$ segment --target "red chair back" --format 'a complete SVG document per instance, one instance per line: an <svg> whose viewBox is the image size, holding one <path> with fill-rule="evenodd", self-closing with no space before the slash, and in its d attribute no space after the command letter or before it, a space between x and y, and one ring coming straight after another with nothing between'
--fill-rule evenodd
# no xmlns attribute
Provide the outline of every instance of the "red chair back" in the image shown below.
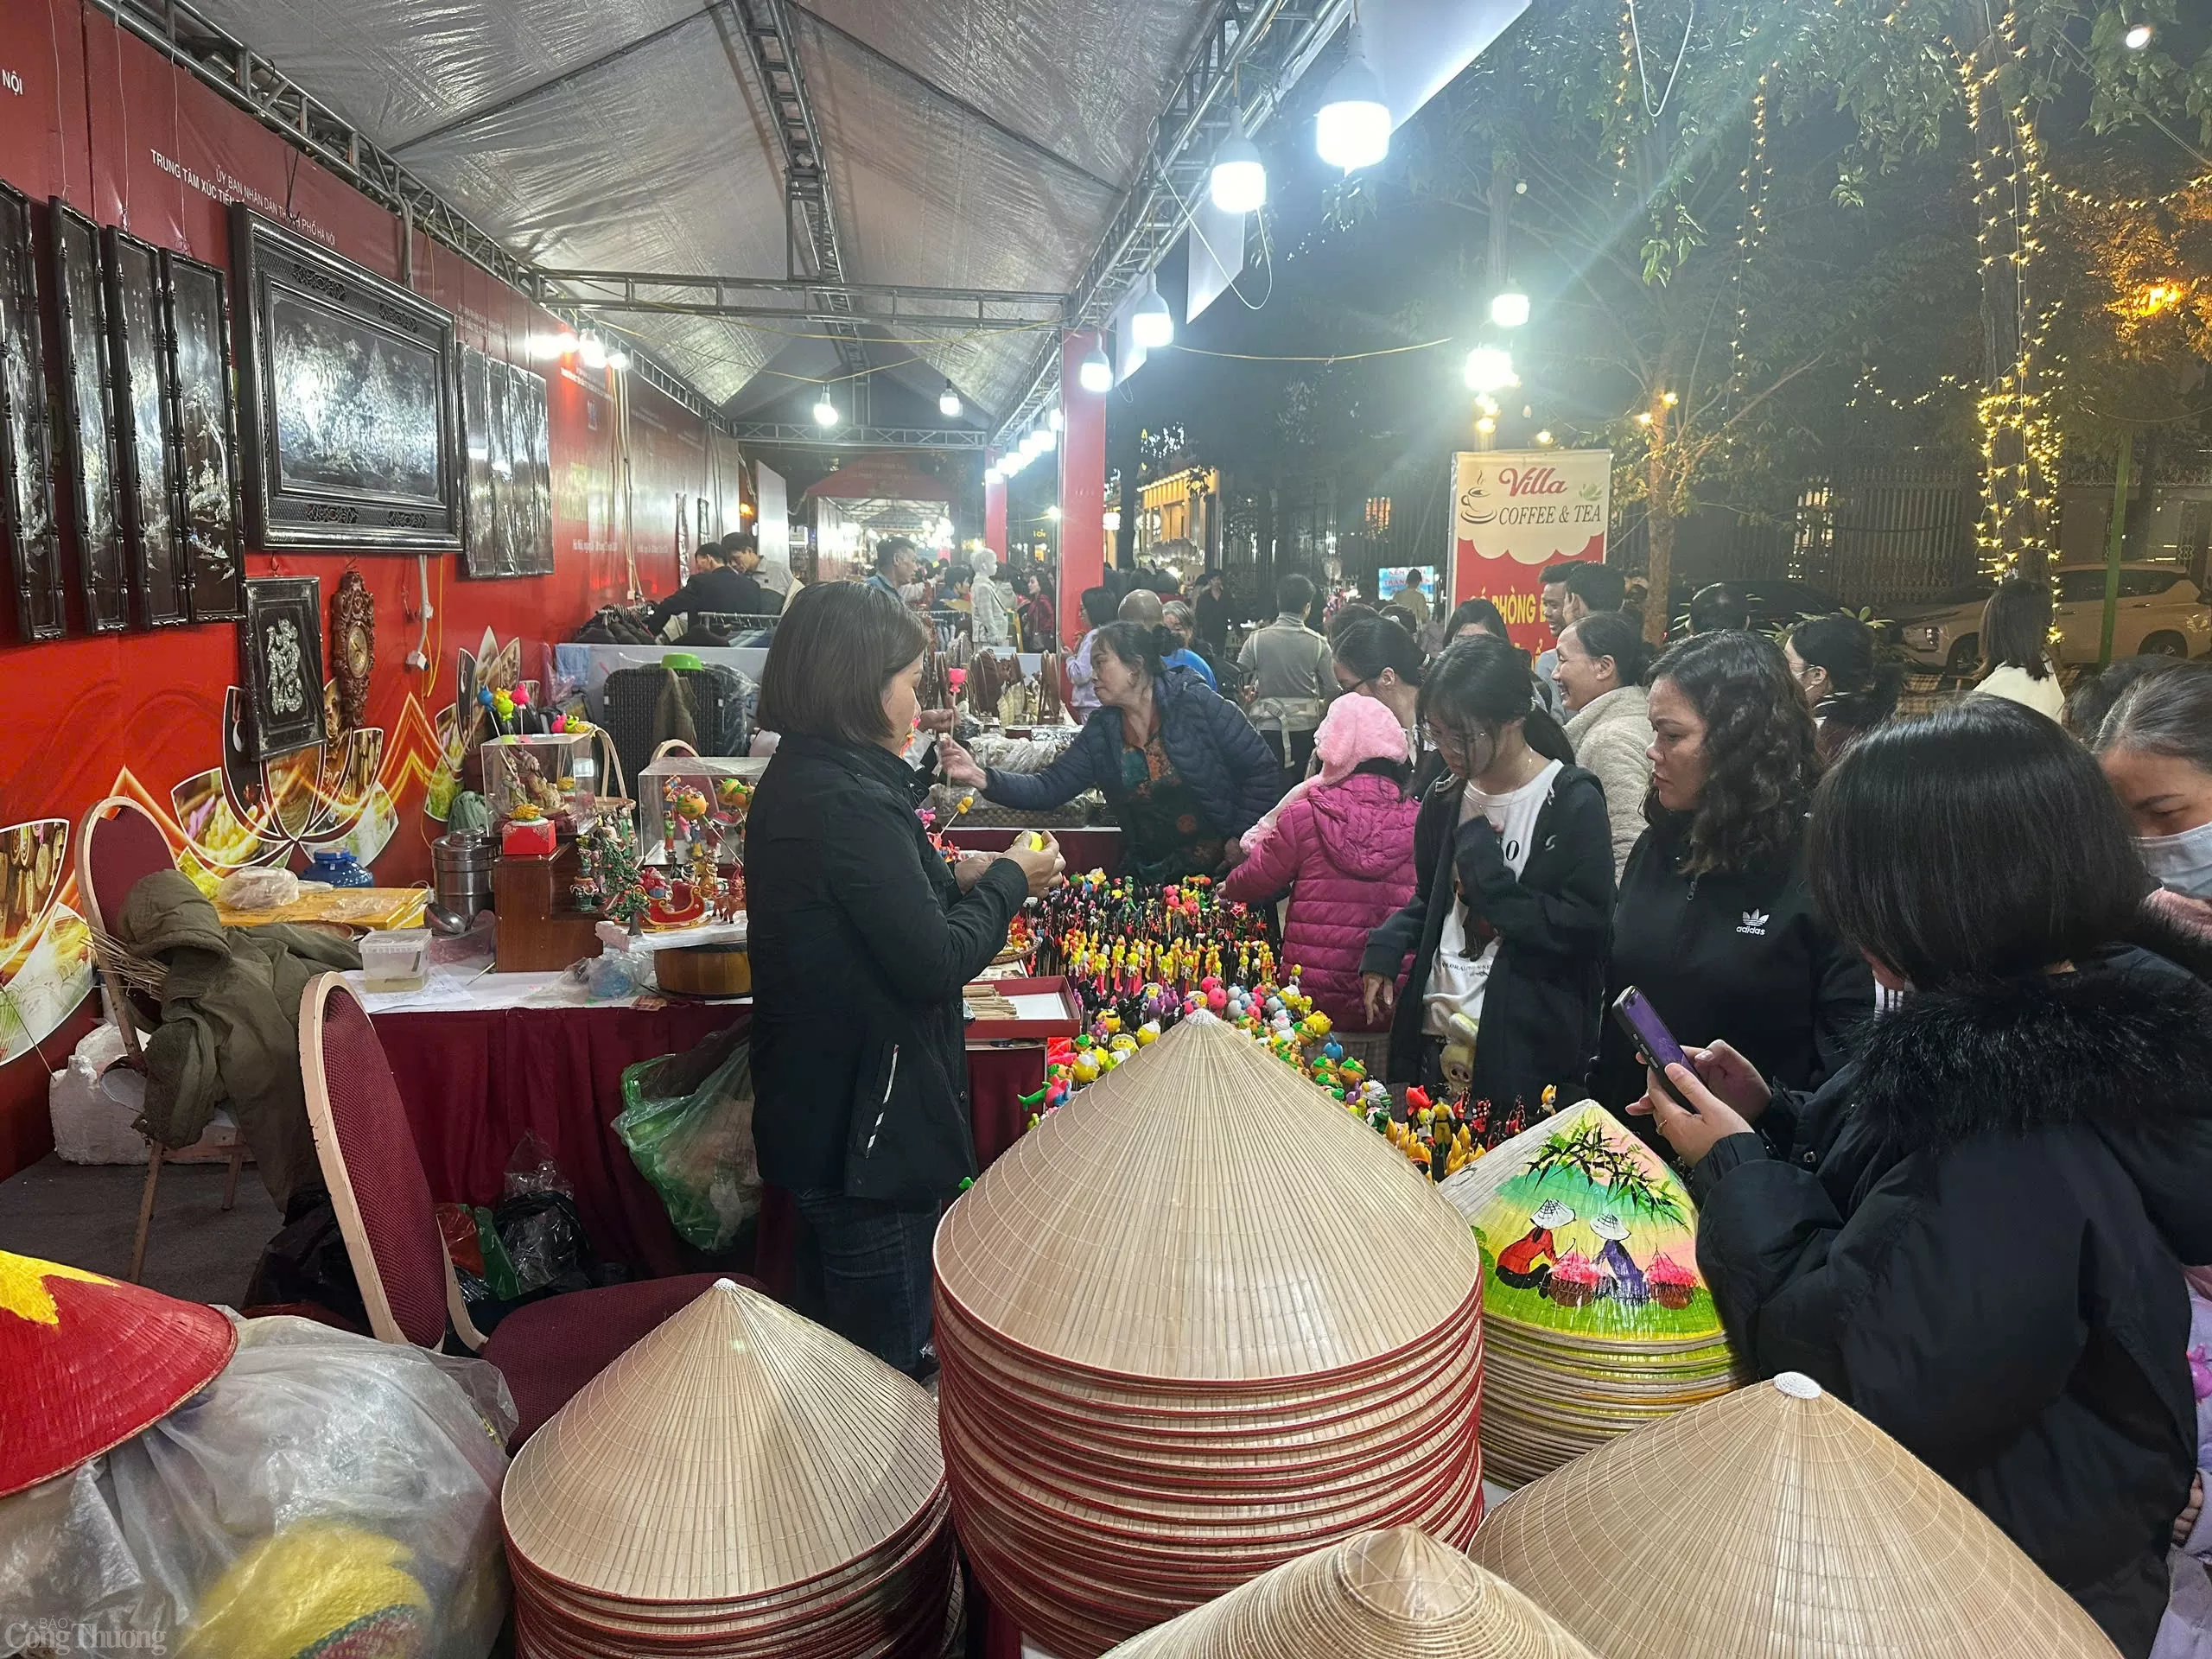
<svg viewBox="0 0 2212 1659"><path fill-rule="evenodd" d="M340 975L317 977L303 996L300 1023L301 1053L308 1110L321 1169L376 1338L435 1348L447 1333L449 1274L430 1192L404 1109L379 1039L359 999Z"/></svg>
<svg viewBox="0 0 2212 1659"><path fill-rule="evenodd" d="M80 895L89 908L88 920L102 931L111 931L132 887L147 874L175 867L175 859L162 826L136 801L121 796L107 798L92 808L79 825L78 874Z"/></svg>

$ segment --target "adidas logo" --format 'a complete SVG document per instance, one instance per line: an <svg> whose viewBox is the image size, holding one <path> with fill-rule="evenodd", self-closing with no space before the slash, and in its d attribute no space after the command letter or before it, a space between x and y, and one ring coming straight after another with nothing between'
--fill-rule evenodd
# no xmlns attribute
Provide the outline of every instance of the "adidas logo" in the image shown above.
<svg viewBox="0 0 2212 1659"><path fill-rule="evenodd" d="M1764 938L1770 917L1768 912L1752 909L1743 913L1737 930L1739 934Z"/></svg>

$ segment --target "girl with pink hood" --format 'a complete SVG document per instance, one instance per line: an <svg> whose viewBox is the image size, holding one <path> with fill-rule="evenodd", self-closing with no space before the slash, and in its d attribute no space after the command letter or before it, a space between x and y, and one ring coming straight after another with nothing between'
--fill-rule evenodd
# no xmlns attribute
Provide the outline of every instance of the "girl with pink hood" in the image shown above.
<svg viewBox="0 0 2212 1659"><path fill-rule="evenodd" d="M1245 838L1246 856L1227 879L1226 897L1251 903L1291 888L1281 961L1300 967L1302 987L1340 1032L1351 1033L1388 1028L1371 1026L1363 1009L1360 963L1370 931L1407 902L1414 891L1414 830L1419 804L1405 792L1409 774L1405 732L1389 707L1373 697L1347 695L1333 701L1316 734L1319 775L1301 784Z"/></svg>

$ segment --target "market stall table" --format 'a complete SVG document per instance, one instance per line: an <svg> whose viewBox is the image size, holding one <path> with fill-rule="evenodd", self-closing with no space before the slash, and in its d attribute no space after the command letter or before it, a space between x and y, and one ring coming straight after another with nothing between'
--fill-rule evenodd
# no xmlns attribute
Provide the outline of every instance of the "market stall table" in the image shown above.
<svg viewBox="0 0 2212 1659"><path fill-rule="evenodd" d="M661 1201L611 1127L624 1107L620 1076L629 1065L692 1047L716 1032L751 1020L750 998L722 1002L632 998L593 1004L563 998L563 974L471 974L442 967L423 992L364 995L397 1079L434 1198L486 1206L499 1202L507 1163L526 1132L536 1132L574 1187L577 1207L594 1252L645 1278L699 1270L700 1258L676 1234ZM1025 1029L1014 1042L973 1039L968 1051L973 1130L979 1166L988 1166L1020 1137L1033 1109L1020 1100L1044 1086L1044 1043ZM763 1205L754 1273L777 1295L790 1296L797 1225L786 1197L772 1190Z"/></svg>

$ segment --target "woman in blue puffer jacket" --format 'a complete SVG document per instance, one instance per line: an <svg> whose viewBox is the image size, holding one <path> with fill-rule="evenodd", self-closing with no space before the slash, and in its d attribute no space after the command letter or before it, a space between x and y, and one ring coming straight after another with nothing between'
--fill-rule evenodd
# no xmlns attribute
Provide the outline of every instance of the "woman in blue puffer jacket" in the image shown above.
<svg viewBox="0 0 2212 1659"><path fill-rule="evenodd" d="M1099 629L1093 639L1093 664L1101 704L1068 750L1046 770L1032 775L984 769L957 743L941 739L938 752L948 780L976 789L995 804L1022 810L1054 808L1093 786L1105 794L1125 835L1121 873L1144 881L1220 873L1231 860L1228 849L1274 804L1281 792L1280 762L1244 715L1186 668L1168 669L1160 659L1166 630L1124 621Z"/></svg>

